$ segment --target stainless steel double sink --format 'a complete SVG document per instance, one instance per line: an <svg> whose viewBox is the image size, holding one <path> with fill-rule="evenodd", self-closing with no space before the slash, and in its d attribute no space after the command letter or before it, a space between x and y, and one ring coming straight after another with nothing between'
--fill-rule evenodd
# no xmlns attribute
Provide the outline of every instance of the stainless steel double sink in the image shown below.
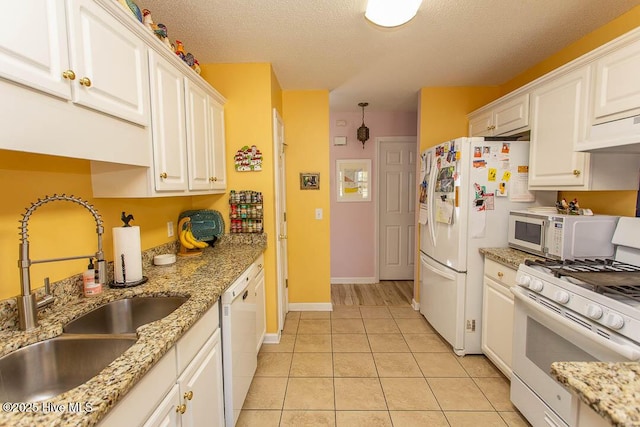
<svg viewBox="0 0 640 427"><path fill-rule="evenodd" d="M0 402L32 402L50 398L83 384L96 375L137 342L136 329L140 326L163 318L173 312L189 298L183 297L160 297L141 297L120 299L103 305L65 325L61 336L26 346L0 358Z"/></svg>

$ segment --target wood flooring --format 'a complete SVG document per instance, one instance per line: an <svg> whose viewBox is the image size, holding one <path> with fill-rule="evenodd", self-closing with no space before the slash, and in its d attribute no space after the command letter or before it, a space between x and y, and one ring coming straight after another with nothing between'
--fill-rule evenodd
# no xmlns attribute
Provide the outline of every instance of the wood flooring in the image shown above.
<svg viewBox="0 0 640 427"><path fill-rule="evenodd" d="M331 300L334 305L351 305L355 306L366 305L391 306L410 306L413 298L413 281L382 281L375 284L331 284Z"/></svg>

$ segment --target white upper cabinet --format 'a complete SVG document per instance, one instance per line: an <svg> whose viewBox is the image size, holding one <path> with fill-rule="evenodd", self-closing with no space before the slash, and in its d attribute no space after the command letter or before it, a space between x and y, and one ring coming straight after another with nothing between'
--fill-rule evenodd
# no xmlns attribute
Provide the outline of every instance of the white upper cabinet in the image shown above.
<svg viewBox="0 0 640 427"><path fill-rule="evenodd" d="M0 149L144 166L150 166L149 94L148 69L146 47L142 40L116 17L122 13L118 4L86 0L30 0L5 3L0 16L0 114L8 125L0 141Z"/></svg>
<svg viewBox="0 0 640 427"><path fill-rule="evenodd" d="M153 179L156 191L181 191L187 189L186 124L184 110L185 97L183 73L161 56L151 50L149 57L150 61L151 100L152 110Z"/></svg>
<svg viewBox="0 0 640 427"><path fill-rule="evenodd" d="M575 144L584 138L586 130L585 124L588 120L589 86L592 68L586 65L561 75L550 78L533 88L531 92L531 136L529 166L529 188L535 190L638 190L640 156L631 154L601 153L593 154L574 151Z"/></svg>
<svg viewBox="0 0 640 427"><path fill-rule="evenodd" d="M501 99L486 106L481 109L469 114L469 136L473 137L478 136L493 136L504 135L525 130L529 124L529 94L526 93L515 96L509 96Z"/></svg>
<svg viewBox="0 0 640 427"><path fill-rule="evenodd" d="M35 89L143 126L148 125L148 75L145 45L102 7L91 0L74 0L68 2L66 12L64 0L34 0L25 2L10 2L4 5L0 20L0 76Z"/></svg>
<svg viewBox="0 0 640 427"><path fill-rule="evenodd" d="M4 2L0 15L0 76L13 81L59 97L70 100L71 96L70 81L63 78L63 72L69 69L69 55L67 41L67 29L64 2L60 0L31 0L24 2Z"/></svg>
<svg viewBox="0 0 640 427"><path fill-rule="evenodd" d="M224 119L224 106L219 100L209 97L209 123L211 127L211 135L214 141L212 149L213 155L211 177L214 179L210 179L211 190L225 190L227 185L226 176L226 149Z"/></svg>
<svg viewBox="0 0 640 427"><path fill-rule="evenodd" d="M75 0L69 2L69 37L71 48L71 69L77 77L72 84L74 102L144 126L149 123L147 49L143 41L130 32L125 26L92 0Z"/></svg>
<svg viewBox="0 0 640 427"><path fill-rule="evenodd" d="M600 58L595 64L594 97L592 123L596 123L628 117L640 114L640 39L633 43Z"/></svg>
<svg viewBox="0 0 640 427"><path fill-rule="evenodd" d="M209 98L207 94L203 89L187 80L186 79L185 84L186 101L187 141L186 145L188 160L189 190L210 190L213 177L212 175L213 169L212 165L213 161L213 141L211 130L209 112Z"/></svg>
<svg viewBox="0 0 640 427"><path fill-rule="evenodd" d="M573 147L574 142L579 140L584 129L584 121L586 117L589 76L589 67L584 67L566 75L553 79L533 89L531 93L531 138L529 164L529 188L560 187L570 187L574 189L585 189L589 179L589 154L574 152Z"/></svg>

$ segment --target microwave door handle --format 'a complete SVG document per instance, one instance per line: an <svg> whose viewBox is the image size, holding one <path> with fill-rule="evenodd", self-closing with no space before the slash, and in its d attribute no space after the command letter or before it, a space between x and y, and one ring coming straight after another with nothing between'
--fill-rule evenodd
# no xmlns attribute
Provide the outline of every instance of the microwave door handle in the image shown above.
<svg viewBox="0 0 640 427"><path fill-rule="evenodd" d="M511 290L518 302L525 305L532 310L537 312L542 315L550 317L555 321L572 330L571 331L591 340L604 347L631 361L636 361L640 359L640 351L627 345L622 345L608 340L596 334L590 333L585 333L584 330L572 322L552 311L540 307L532 300L521 293L517 288L511 288Z"/></svg>
<svg viewBox="0 0 640 427"><path fill-rule="evenodd" d="M542 253L546 254L548 253L548 249L546 248L546 244L547 232L546 234L547 228L547 222L546 220L542 220L541 227L540 249Z"/></svg>

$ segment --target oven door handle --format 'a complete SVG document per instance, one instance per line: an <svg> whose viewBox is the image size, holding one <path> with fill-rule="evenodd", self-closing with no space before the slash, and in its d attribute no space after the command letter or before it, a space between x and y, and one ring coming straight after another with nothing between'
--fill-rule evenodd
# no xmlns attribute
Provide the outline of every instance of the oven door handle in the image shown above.
<svg viewBox="0 0 640 427"><path fill-rule="evenodd" d="M596 334L590 333L586 333L583 329L564 317L550 310L539 307L538 304L524 295L516 288L512 288L512 292L517 300L533 310L543 315L550 317L564 326L570 329L574 332L587 338L631 361L636 361L640 359L640 351L634 348L616 343L606 339Z"/></svg>

